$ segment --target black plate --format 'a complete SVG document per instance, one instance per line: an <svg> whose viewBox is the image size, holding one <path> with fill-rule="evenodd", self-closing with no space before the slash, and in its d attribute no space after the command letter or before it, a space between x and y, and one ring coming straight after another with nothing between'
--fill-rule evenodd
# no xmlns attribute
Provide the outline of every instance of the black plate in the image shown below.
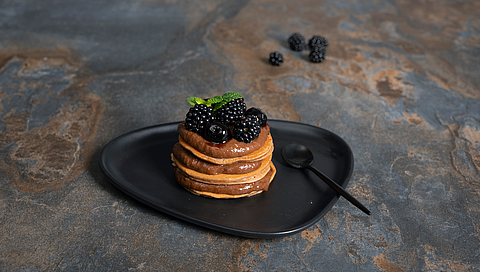
<svg viewBox="0 0 480 272"><path fill-rule="evenodd" d="M289 167L281 158L281 149L290 142L302 143L311 149L315 157L314 166L345 188L352 174L354 162L352 151L345 141L333 133L314 126L287 121L269 120L275 147L273 161L277 169L277 173L268 191L250 198L221 200L196 196L188 192L175 181L170 156L173 146L178 141L177 122L144 128L127 133L113 140L104 147L100 159L100 165L103 171L115 186L132 197L160 211L195 224L222 232L246 237L261 238L274 238L292 234L308 228L325 215L338 199L339 195L308 170L300 170Z"/></svg>

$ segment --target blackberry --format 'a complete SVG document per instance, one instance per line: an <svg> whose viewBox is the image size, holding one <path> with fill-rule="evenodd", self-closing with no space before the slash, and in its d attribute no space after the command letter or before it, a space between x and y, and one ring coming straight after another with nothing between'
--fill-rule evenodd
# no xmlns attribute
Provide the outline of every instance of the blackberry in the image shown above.
<svg viewBox="0 0 480 272"><path fill-rule="evenodd" d="M206 126L208 127L205 128L205 133L204 138L209 141L213 143L217 143L218 144L227 142L231 137L228 127L222 123L216 121Z"/></svg>
<svg viewBox="0 0 480 272"><path fill-rule="evenodd" d="M308 41L308 45L311 50L317 47L322 47L326 48L328 46L328 42L325 37L319 36L314 36Z"/></svg>
<svg viewBox="0 0 480 272"><path fill-rule="evenodd" d="M233 136L237 141L242 142L249 143L254 140L259 136L261 129L260 130L260 125L256 116L247 116L243 119L241 119L236 122L233 129Z"/></svg>
<svg viewBox="0 0 480 272"><path fill-rule="evenodd" d="M320 62L320 63L324 61L325 60L326 52L325 48L321 47L317 47L313 49L312 50L309 55L309 59L313 62L317 63Z"/></svg>
<svg viewBox="0 0 480 272"><path fill-rule="evenodd" d="M249 108L245 113L245 116L256 116L260 125L260 127L265 127L267 123L267 116L259 109L252 107L253 108Z"/></svg>
<svg viewBox="0 0 480 272"><path fill-rule="evenodd" d="M276 52L270 53L269 62L272 65L277 66L281 66L283 63L284 59L282 54L277 51Z"/></svg>
<svg viewBox="0 0 480 272"><path fill-rule="evenodd" d="M191 107L186 115L185 124L186 129L195 133L202 134L206 126L214 121L214 117L212 108L207 106L203 104L197 104L193 107Z"/></svg>
<svg viewBox="0 0 480 272"><path fill-rule="evenodd" d="M222 106L221 108L216 111L216 119L226 125L229 126L233 125L235 122L243 117L246 110L246 106L242 97L231 101Z"/></svg>
<svg viewBox="0 0 480 272"><path fill-rule="evenodd" d="M294 33L289 37L288 42L290 46L291 49L295 51L301 51L305 49L306 48L305 37L302 35L298 33Z"/></svg>

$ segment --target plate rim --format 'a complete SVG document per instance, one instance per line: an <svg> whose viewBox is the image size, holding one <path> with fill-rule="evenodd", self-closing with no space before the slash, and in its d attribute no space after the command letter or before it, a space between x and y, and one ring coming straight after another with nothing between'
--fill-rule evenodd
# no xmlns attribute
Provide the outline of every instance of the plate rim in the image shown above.
<svg viewBox="0 0 480 272"><path fill-rule="evenodd" d="M144 204L156 210L164 213L192 224L228 234L249 238L255 238L272 239L291 235L307 229L320 219L338 202L340 196L337 192L332 199L321 212L304 223L291 228L280 231L271 232L246 230L227 226L207 221L183 214L163 206L157 205L146 200L136 192L125 186L120 182L116 180L105 165L105 153L118 141L132 134L160 127L167 127L179 124L184 121L176 121L172 122L164 123L134 129L115 137L106 144L102 149L99 156L99 163L102 171L113 185L123 193ZM300 126L306 126L334 136L338 140L348 149L350 165L348 165L348 173L341 187L345 189L349 183L354 170L354 156L351 148L345 140L335 133L326 129L309 124L285 120L269 119L268 122L279 123L285 123Z"/></svg>

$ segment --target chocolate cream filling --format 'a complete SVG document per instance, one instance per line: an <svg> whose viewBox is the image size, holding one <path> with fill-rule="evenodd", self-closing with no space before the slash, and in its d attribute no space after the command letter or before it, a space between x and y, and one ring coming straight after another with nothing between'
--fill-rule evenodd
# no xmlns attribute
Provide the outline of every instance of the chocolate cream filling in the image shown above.
<svg viewBox="0 0 480 272"><path fill-rule="evenodd" d="M274 174L274 170L271 169L264 177L257 181L252 183L231 185L217 185L207 184L195 181L183 175L176 167L175 172L175 177L178 182L183 186L197 191L204 192L209 192L217 194L224 194L235 195L246 194L255 191L267 191L270 184L272 175Z"/></svg>
<svg viewBox="0 0 480 272"><path fill-rule="evenodd" d="M223 165L219 165L208 162L200 159L195 156L189 151L184 148L180 143L175 143L173 150L173 154L175 158L188 168L194 170L198 172L212 175L221 174L242 174L249 173L258 169L261 165L262 161L252 162L238 162L230 164Z"/></svg>
<svg viewBox="0 0 480 272"><path fill-rule="evenodd" d="M232 139L225 143L221 144L217 144L210 142L205 139L200 135L196 133L186 130L182 122L178 127L178 131L180 135L186 143L200 152L208 156L216 158L234 158L244 156L252 153L262 147L270 134L269 125L262 127L258 138L249 143L240 142L232 138Z"/></svg>

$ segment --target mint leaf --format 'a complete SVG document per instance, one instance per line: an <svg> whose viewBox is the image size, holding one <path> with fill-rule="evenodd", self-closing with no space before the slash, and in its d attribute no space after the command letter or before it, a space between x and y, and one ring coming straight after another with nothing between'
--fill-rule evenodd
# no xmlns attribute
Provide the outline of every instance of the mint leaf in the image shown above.
<svg viewBox="0 0 480 272"><path fill-rule="evenodd" d="M235 99L242 98L242 96L237 92L229 92L224 94L220 97L221 96L217 96L211 99L219 100L219 102L214 103L215 105L213 111L214 112L215 112L222 107L222 106ZM221 101L220 99L221 97ZM207 102L208 104L208 101Z"/></svg>
<svg viewBox="0 0 480 272"><path fill-rule="evenodd" d="M188 103L192 105L193 106L195 106L197 104L206 104L206 101L200 98L196 97L190 97L186 99Z"/></svg>
<svg viewBox="0 0 480 272"><path fill-rule="evenodd" d="M237 92L229 92L222 95L223 96L218 95L211 98L206 101L200 98L196 97L190 97L186 99L188 103L194 106L198 104L204 104L209 107L214 106L213 110L214 112L221 108L222 106L231 101L235 99L242 98L242 96Z"/></svg>
<svg viewBox="0 0 480 272"><path fill-rule="evenodd" d="M206 101L200 98L196 97L195 96L195 100L196 104L206 104Z"/></svg>
<svg viewBox="0 0 480 272"><path fill-rule="evenodd" d="M186 99L187 102L193 106L196 104L195 99L194 97L190 97Z"/></svg>
<svg viewBox="0 0 480 272"><path fill-rule="evenodd" d="M242 98L242 96L237 92L229 92L222 95L223 102L224 101L226 101L226 103L230 102L230 101L235 99Z"/></svg>
<svg viewBox="0 0 480 272"><path fill-rule="evenodd" d="M210 107L213 103L214 104L224 101L223 100L222 96L216 96L214 97L213 97L209 99L206 101L206 105Z"/></svg>
<svg viewBox="0 0 480 272"><path fill-rule="evenodd" d="M215 112L228 102L227 102L223 100L223 101L220 102L215 104L213 111L214 112Z"/></svg>

